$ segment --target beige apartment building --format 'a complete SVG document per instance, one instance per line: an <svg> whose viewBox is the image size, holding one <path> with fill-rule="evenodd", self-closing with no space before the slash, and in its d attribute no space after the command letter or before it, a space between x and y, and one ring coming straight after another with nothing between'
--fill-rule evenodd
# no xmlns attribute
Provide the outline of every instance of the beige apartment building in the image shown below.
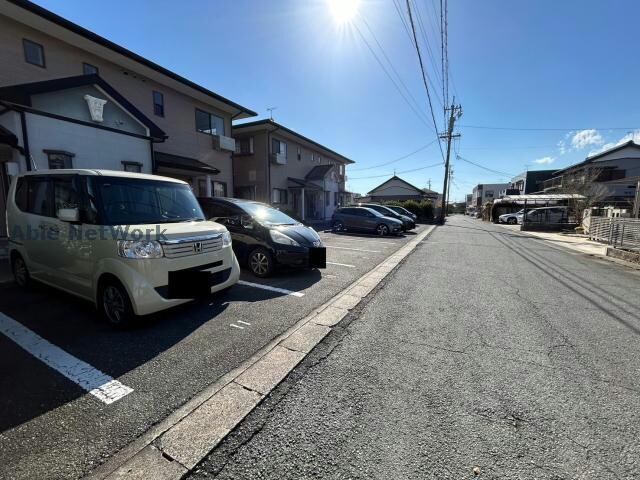
<svg viewBox="0 0 640 480"><path fill-rule="evenodd" d="M23 170L67 167L96 168L97 159L101 168L122 169L173 176L188 181L199 196L232 195L234 188L232 154L236 146L231 134L232 120L253 117L256 113L160 66L41 7L25 0L0 0L0 211L4 212L5 193L10 175ZM131 142L132 137L145 142ZM94 80L81 79L87 75ZM144 154L141 145L146 145Z"/></svg>
<svg viewBox="0 0 640 480"><path fill-rule="evenodd" d="M291 213L299 219L307 221L330 219L335 208L350 202L351 194L345 190L346 176L346 166L354 161L272 120L261 120L233 126L233 131L236 147L233 164L235 189L234 196L269 203Z"/></svg>

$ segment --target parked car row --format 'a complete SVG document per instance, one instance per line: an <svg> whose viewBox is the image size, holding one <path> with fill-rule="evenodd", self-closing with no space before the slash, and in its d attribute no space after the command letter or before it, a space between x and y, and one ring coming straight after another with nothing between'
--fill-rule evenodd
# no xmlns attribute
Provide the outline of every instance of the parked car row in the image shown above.
<svg viewBox="0 0 640 480"><path fill-rule="evenodd" d="M361 203L357 205L339 208L335 211L332 217L332 229L335 231L353 231L373 233L381 236L392 235L396 235L416 228L416 216L401 207L393 208L383 205L368 203Z"/></svg>
<svg viewBox="0 0 640 480"><path fill-rule="evenodd" d="M218 198L197 200L188 184L172 178L133 173L98 170L51 170L25 173L15 176L9 191L7 218L9 237L9 256L16 283L23 288L36 280L93 302L106 320L116 326L127 324L134 316L154 313L230 287L240 279L240 265L247 266L257 277L269 276L279 264L307 268L323 268L327 265L325 248L316 232L268 205L246 200Z"/></svg>

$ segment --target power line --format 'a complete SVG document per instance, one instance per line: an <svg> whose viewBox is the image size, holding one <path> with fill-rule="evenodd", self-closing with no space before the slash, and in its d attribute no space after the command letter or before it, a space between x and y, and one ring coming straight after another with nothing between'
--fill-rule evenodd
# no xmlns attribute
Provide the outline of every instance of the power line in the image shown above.
<svg viewBox="0 0 640 480"><path fill-rule="evenodd" d="M429 59L433 68L433 72L435 77L435 83L427 72L427 78L429 81L431 87L431 91L435 99L439 102L442 107L446 106L446 102L443 95L442 101L437 94L436 82L441 82L441 78L438 77L437 63L429 42L427 31L418 6L414 1L416 16L418 27L424 42Z"/></svg>
<svg viewBox="0 0 640 480"><path fill-rule="evenodd" d="M363 34L357 25L354 22L353 25L367 47L372 54L379 65L387 76L391 81L404 100L407 104L424 124L429 128L429 125L425 118L421 114L421 112L416 109L407 98L400 88L395 80L388 71ZM438 133L436 128L436 135Z"/></svg>
<svg viewBox="0 0 640 480"><path fill-rule="evenodd" d="M426 169L431 168L437 167L443 165L443 161L438 163L418 168L396 172L379 175L370 176L353 178L349 177L349 180L357 180L370 179L375 178L388 177L399 174L409 173Z"/></svg>
<svg viewBox="0 0 640 480"><path fill-rule="evenodd" d="M420 68L424 84L428 99L429 107L434 126L435 131L438 136L438 132L437 123L435 119L431 97L428 86L421 53L418 43L416 34L415 27L411 10L410 1L406 0L407 10L408 8L409 19L413 35L414 42L420 65ZM441 153L443 159L444 161L444 152L442 146L439 141L438 143Z"/></svg>
<svg viewBox="0 0 640 480"><path fill-rule="evenodd" d="M505 175L510 177L514 177L517 175L515 174L509 173L501 171L494 170L484 166L471 161L457 154L456 158L465 162L473 165L477 167L493 173L496 174L503 176Z"/></svg>
<svg viewBox="0 0 640 480"><path fill-rule="evenodd" d="M579 128L526 128L512 127L490 126L468 125L458 125L463 128L482 129L495 130L518 131L574 131L594 129L597 130L636 130L640 127L601 127Z"/></svg>
<svg viewBox="0 0 640 480"><path fill-rule="evenodd" d="M395 163L407 158L419 152L424 150L430 146L439 139L434 139L434 140L412 152L408 154L402 156L396 159L373 166L355 169L350 169L350 171L357 171L368 170L377 168Z"/></svg>
<svg viewBox="0 0 640 480"><path fill-rule="evenodd" d="M413 95L394 66L392 62L373 31L364 17L365 16L360 16L367 29L371 35L391 68L395 74L400 83L404 88L406 92L411 99L418 110L427 118L425 113L422 110L418 102Z"/></svg>

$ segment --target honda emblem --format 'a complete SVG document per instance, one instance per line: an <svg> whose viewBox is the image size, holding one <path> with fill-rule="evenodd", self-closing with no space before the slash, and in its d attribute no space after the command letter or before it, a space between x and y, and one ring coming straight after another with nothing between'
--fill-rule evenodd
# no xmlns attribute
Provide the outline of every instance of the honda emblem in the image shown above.
<svg viewBox="0 0 640 480"><path fill-rule="evenodd" d="M193 245L194 254L195 253L201 253L202 251L202 242L195 242Z"/></svg>

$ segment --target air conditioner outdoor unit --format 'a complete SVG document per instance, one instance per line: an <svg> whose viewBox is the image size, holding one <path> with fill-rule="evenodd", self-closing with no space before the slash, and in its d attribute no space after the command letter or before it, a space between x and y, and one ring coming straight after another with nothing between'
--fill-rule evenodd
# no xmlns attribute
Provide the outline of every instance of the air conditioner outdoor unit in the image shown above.
<svg viewBox="0 0 640 480"><path fill-rule="evenodd" d="M286 155L285 155L281 153L271 153L270 155L270 159L272 163L276 164L283 165L287 164L287 160Z"/></svg>
<svg viewBox="0 0 640 480"><path fill-rule="evenodd" d="M222 135L214 135L212 141L213 148L220 151L224 150L225 151L230 151L235 152L235 139L231 137L227 137Z"/></svg>

